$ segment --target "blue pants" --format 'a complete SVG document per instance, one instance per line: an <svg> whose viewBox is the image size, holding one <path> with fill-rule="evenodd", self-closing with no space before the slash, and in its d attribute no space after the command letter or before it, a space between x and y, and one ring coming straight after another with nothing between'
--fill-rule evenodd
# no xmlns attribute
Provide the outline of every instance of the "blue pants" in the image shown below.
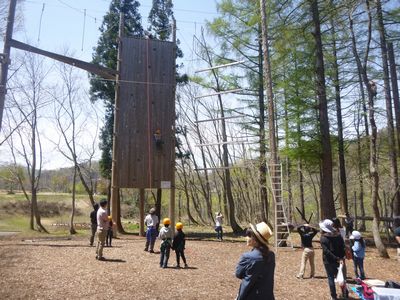
<svg viewBox="0 0 400 300"><path fill-rule="evenodd" d="M354 268L355 276L358 278L363 279L361 280L365 279L364 267L363 264L364 258L355 257L354 255L353 260L354 264ZM358 273L358 269L359 271L361 273Z"/></svg>
<svg viewBox="0 0 400 300"><path fill-rule="evenodd" d="M147 250L153 251L155 242L156 240L157 234L157 230L155 227L151 226L150 225L147 229L146 234L146 240L145 251L149 251ZM150 245L150 250L149 248Z"/></svg>
<svg viewBox="0 0 400 300"><path fill-rule="evenodd" d="M171 243L167 240L163 240L162 244L161 242L160 253L160 267L166 268L167 267L170 254Z"/></svg>

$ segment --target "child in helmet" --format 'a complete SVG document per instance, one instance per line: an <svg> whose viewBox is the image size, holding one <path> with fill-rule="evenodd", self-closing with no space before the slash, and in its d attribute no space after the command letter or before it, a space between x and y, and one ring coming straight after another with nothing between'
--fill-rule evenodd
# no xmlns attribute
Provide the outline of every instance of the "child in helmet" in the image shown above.
<svg viewBox="0 0 400 300"><path fill-rule="evenodd" d="M112 247L111 242L112 244L113 230L113 224L112 217L110 216L108 216L109 226L107 231L106 242L106 246L108 247Z"/></svg>
<svg viewBox="0 0 400 300"><path fill-rule="evenodd" d="M181 256L184 263L185 268L187 268L188 267L184 253L185 245L185 235L182 230L183 226L182 222L177 222L175 228L176 226L177 231L175 234L172 245L172 249L175 250L176 256L176 267L180 269L180 258Z"/></svg>
<svg viewBox="0 0 400 300"><path fill-rule="evenodd" d="M162 227L159 233L159 239L163 240L162 241L160 247L160 267L165 268L167 268L171 245L172 245L173 233L169 226L171 222L169 218L164 218L163 221L164 227Z"/></svg>

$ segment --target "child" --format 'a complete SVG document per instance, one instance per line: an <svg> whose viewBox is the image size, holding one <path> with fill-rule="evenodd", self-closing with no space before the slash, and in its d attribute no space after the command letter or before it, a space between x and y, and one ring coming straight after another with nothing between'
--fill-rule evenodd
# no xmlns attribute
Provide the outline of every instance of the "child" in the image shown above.
<svg viewBox="0 0 400 300"><path fill-rule="evenodd" d="M159 236L159 237L162 241L160 247L160 267L165 268L167 268L171 245L172 243L173 233L169 226L171 222L169 218L164 218L163 222L164 226L160 231Z"/></svg>
<svg viewBox="0 0 400 300"><path fill-rule="evenodd" d="M175 227L176 227L177 231L174 237L172 245L172 249L175 250L177 263L175 267L180 268L180 258L181 256L184 263L185 268L187 268L188 267L184 253L185 245L185 235L182 230L183 226L182 222L178 222Z"/></svg>
<svg viewBox="0 0 400 300"><path fill-rule="evenodd" d="M365 278L364 268L363 264L365 256L365 252L366 246L364 241L359 231L353 231L350 237L350 240L354 241L354 243L352 247L353 254L354 270L356 277L361 279L362 280L366 279ZM359 269L360 273L359 275L358 271Z"/></svg>
<svg viewBox="0 0 400 300"><path fill-rule="evenodd" d="M108 216L109 226L107 231L106 242L106 246L108 247L112 247L111 242L112 244L113 230L113 224L112 217L110 216Z"/></svg>

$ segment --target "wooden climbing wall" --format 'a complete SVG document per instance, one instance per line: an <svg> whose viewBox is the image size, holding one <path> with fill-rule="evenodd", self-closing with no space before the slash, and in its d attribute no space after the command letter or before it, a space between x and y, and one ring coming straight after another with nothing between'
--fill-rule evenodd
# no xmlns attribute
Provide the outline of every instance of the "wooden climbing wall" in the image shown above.
<svg viewBox="0 0 400 300"><path fill-rule="evenodd" d="M175 151L174 142L175 106L175 52L174 43L147 39L122 38L122 44L120 74L120 98L118 104L117 118L116 161L116 183L119 188L152 188L167 187L171 181L174 169ZM161 145L157 145L154 135L158 129L161 135Z"/></svg>

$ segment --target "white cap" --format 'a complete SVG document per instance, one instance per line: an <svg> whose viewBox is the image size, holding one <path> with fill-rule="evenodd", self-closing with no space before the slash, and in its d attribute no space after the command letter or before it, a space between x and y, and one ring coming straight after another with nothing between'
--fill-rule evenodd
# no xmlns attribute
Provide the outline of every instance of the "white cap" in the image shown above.
<svg viewBox="0 0 400 300"><path fill-rule="evenodd" d="M360 232L358 231L353 231L350 237L350 239L358 240L362 237Z"/></svg>

